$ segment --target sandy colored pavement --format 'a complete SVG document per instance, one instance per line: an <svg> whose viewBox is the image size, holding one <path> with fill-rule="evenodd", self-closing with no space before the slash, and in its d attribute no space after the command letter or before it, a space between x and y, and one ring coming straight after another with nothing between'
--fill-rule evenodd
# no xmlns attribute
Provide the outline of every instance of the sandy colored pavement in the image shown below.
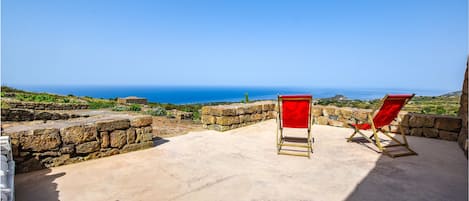
<svg viewBox="0 0 469 201"><path fill-rule="evenodd" d="M16 201L33 200L90 201L165 200L316 200L320 201L349 200L467 200L467 161L463 153L455 142L409 136L409 142L419 155L394 159L376 153L364 145L356 143L346 143L345 138L353 131L349 129L314 125L312 132L315 137L314 150L311 159L293 156L277 155L275 147L275 120L269 120L258 124L222 133L214 131L200 131L158 141L158 145L150 149L64 166L24 174L16 175Z"/></svg>

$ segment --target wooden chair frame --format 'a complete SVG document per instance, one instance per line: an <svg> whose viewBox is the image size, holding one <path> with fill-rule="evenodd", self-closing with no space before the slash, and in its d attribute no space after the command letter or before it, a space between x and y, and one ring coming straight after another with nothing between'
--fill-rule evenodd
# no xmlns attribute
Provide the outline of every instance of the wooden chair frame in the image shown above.
<svg viewBox="0 0 469 201"><path fill-rule="evenodd" d="M312 111L312 98L292 98L284 97L282 98L279 94L278 99L277 120L276 118L277 123L276 138L277 153L280 154L285 155L302 156L310 158L310 155L312 151L312 139L311 135L312 115L311 117ZM283 126L281 117L282 113L282 100L308 100L309 102L308 121L307 136L306 138L296 137L290 137L284 136L283 130ZM286 152L282 152L282 147L298 147L307 149L307 154L296 153ZM291 142L302 143L302 144L287 143Z"/></svg>
<svg viewBox="0 0 469 201"><path fill-rule="evenodd" d="M396 118L399 123L400 134L402 137L402 141L400 141L394 137L390 135L388 131L385 131L381 128L376 128L373 120L375 112L379 111L383 105L385 100L392 100L386 95L380 102L380 106L376 109L374 109L371 113L367 115L367 119L364 121L355 117L353 117L358 125L360 121L361 122L365 122L371 124L371 129L373 133L371 136L367 136L363 133L360 130L357 126L350 125L354 128L354 132L347 140L347 142L351 142L353 137L358 133L364 137L368 141L377 147L381 153L383 153L393 158L397 157L413 155L419 155L410 148L405 134L403 129L400 124L401 120L397 114ZM392 144L383 146L380 139L378 133L380 132L397 144ZM400 146L404 147L408 152L395 154L389 152L386 148L393 147L397 147ZM416 95L412 93L412 97L406 99L402 107L404 107L407 103L410 100Z"/></svg>

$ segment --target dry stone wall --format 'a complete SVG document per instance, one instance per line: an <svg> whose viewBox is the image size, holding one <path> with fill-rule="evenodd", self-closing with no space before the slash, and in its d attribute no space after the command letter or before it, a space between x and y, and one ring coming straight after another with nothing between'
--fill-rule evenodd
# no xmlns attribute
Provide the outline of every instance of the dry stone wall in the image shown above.
<svg viewBox="0 0 469 201"><path fill-rule="evenodd" d="M57 112L41 110L19 109L1 109L1 120L4 121L23 121L44 120L62 120L71 118L86 117L90 115L68 114L70 113L61 112Z"/></svg>
<svg viewBox="0 0 469 201"><path fill-rule="evenodd" d="M253 124L264 120L276 118L275 103L271 101L261 101L263 102L258 102L243 104L244 103L226 105L208 106L202 107L201 112L202 113L201 120L204 127L210 129L220 131L226 131L232 129L241 127Z"/></svg>
<svg viewBox="0 0 469 201"><path fill-rule="evenodd" d="M7 135L11 137L14 159L16 163L16 168L19 173L68 164L133 151L153 146L152 135L152 116L136 116L138 117L116 119L100 120L88 123L82 123L78 125L69 125L61 127L42 127L30 128L26 130L3 131L1 135Z"/></svg>
<svg viewBox="0 0 469 201"><path fill-rule="evenodd" d="M274 102L258 102L246 104L238 104L211 106L206 106L202 108L202 115L201 119L204 127L210 129L220 131L224 131L249 125L264 120L276 118L276 106ZM462 121L460 117L456 117L439 115L431 115L411 113L402 111L398 114L402 122L393 121L390 126L384 127L383 130L395 133L400 133L399 123L401 125L405 134L407 135L440 139L452 141L457 141L462 127ZM355 123L355 117L359 119L366 119L373 110L330 106L313 105L312 110L313 120L315 124L342 127L350 127L349 125Z"/></svg>
<svg viewBox="0 0 469 201"><path fill-rule="evenodd" d="M433 115L410 113L404 111L400 111L399 116L402 121L400 123L406 135L443 139L444 140L457 141L462 125L461 118L457 117L438 115ZM371 110L348 108L342 108L331 106L321 106L315 105L312 109L312 113L316 124L343 127L350 127L349 124L355 123L354 117L361 119L366 119L368 115L373 111ZM391 125L383 128L383 130L389 131L395 133L400 133L399 123L396 120L391 123Z"/></svg>
<svg viewBox="0 0 469 201"><path fill-rule="evenodd" d="M458 143L460 146L464 151L467 157L468 149L468 75L469 61L469 57L465 73L463 84L462 94L461 97L460 102L459 117L461 117L462 121L462 126L458 139Z"/></svg>
<svg viewBox="0 0 469 201"><path fill-rule="evenodd" d="M23 109L42 110L71 110L88 109L89 105L85 103L57 103L37 102L33 102L13 101L5 101L6 104L11 108Z"/></svg>

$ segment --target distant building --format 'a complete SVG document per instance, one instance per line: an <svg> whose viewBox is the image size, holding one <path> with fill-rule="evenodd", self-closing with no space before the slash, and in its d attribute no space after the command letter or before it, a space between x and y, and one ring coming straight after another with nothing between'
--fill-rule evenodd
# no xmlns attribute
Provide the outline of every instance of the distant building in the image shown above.
<svg viewBox="0 0 469 201"><path fill-rule="evenodd" d="M122 98L118 98L117 101L120 104L147 104L147 100L146 98L142 98L133 96L129 96L129 97Z"/></svg>

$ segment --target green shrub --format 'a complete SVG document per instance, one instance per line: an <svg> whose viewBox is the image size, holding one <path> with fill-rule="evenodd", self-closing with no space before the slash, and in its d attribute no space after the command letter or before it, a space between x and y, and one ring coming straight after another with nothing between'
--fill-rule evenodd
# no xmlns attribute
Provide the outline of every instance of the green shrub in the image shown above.
<svg viewBox="0 0 469 201"><path fill-rule="evenodd" d="M161 107L157 107L146 111L145 113L153 116L166 116L167 114L167 113L166 109L165 109Z"/></svg>
<svg viewBox="0 0 469 201"><path fill-rule="evenodd" d="M129 107L129 111L141 111L141 106L137 104L133 104Z"/></svg>
<svg viewBox="0 0 469 201"><path fill-rule="evenodd" d="M115 102L109 101L92 100L90 100L89 102L88 100L89 108L92 109L109 108L111 108L115 106Z"/></svg>
<svg viewBox="0 0 469 201"><path fill-rule="evenodd" d="M129 111L129 107L120 105L116 105L118 106L114 106L112 109L112 111Z"/></svg>

